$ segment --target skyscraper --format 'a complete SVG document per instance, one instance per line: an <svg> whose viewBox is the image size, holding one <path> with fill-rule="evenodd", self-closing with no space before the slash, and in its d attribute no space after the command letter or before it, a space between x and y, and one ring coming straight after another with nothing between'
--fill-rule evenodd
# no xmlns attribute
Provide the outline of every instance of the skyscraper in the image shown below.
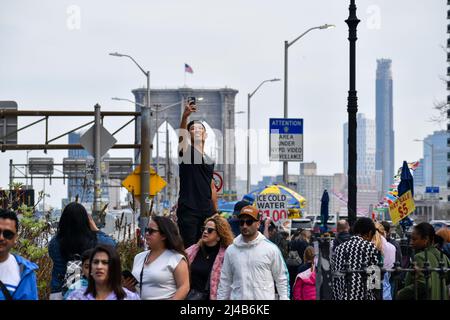
<svg viewBox="0 0 450 320"><path fill-rule="evenodd" d="M446 186L447 182L446 174L447 170L446 164L447 162L447 137L448 135L446 130L439 131L435 131L424 139L423 146L424 161L423 164L423 172L424 181L426 186Z"/></svg>
<svg viewBox="0 0 450 320"><path fill-rule="evenodd" d="M393 118L393 84L391 66L392 60L388 59L377 59L376 82L376 160L375 164L376 170L382 170L382 192L386 192L393 181L394 169L394 141Z"/></svg>
<svg viewBox="0 0 450 320"><path fill-rule="evenodd" d="M357 176L373 176L375 172L375 121L371 119L367 119L362 113L357 113L357 156ZM343 127L344 129L344 173L347 174L348 170L348 123L346 122Z"/></svg>

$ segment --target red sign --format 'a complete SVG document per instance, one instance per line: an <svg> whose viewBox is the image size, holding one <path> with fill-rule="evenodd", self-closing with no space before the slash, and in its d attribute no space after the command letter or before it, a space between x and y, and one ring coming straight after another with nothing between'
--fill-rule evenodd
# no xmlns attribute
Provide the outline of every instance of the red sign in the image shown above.
<svg viewBox="0 0 450 320"><path fill-rule="evenodd" d="M223 172L214 172L213 175L213 179L217 194L223 194Z"/></svg>

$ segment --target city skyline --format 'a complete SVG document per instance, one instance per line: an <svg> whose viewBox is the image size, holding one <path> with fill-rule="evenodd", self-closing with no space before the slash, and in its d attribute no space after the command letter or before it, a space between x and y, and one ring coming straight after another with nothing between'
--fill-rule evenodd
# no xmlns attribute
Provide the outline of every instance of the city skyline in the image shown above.
<svg viewBox="0 0 450 320"><path fill-rule="evenodd" d="M0 100L17 100L20 110L42 109L55 110L92 110L95 103L101 103L102 109L132 111L134 105L110 101L113 96L132 98L131 90L145 86L145 79L131 62L110 57L107 53L117 51L130 54L151 72L151 87L182 87L184 63L188 63L195 72L186 76L186 85L193 88L210 87L227 87L239 90L236 100L236 111L246 111L247 96L262 80L283 76L283 41L293 39L310 27L326 23L335 24L335 29L313 31L289 50L289 117L305 119L304 162L318 162L319 174L330 175L343 169L342 124L347 121L346 102L348 86L348 30L344 21L348 16L348 3L324 0L311 3L303 1L287 1L282 5L256 1L211 4L207 0L189 4L179 0L169 4L161 2L146 3L109 1L79 1L75 4L65 1L47 1L37 4L31 1L7 2L0 14L3 58L0 63L3 76L0 80ZM445 50L440 47L446 44L446 2L379 1L359 0L357 4L359 19L357 49L357 84L359 111L369 118L375 118L375 60L387 56L395 62L392 72L395 79L394 109L394 125L396 137L395 168L400 166L402 160L420 160L423 148L412 140L443 128L427 120L433 115L433 102L446 99L446 86L440 79L447 67ZM269 118L282 116L282 82L265 86L252 99L252 128L266 129ZM281 173L281 163L252 167L252 182L267 174L276 175ZM43 143L44 129L19 132L19 143ZM9 151L0 155L0 164L7 167L10 157L17 163L25 163L26 151ZM63 184L54 180L46 189L54 193L48 203L59 203L65 192L59 192ZM62 159L66 151L31 151L30 156L46 156ZM49 133L52 138L61 133L67 123L51 124ZM246 129L246 114L235 116L236 128ZM245 157L246 143L236 144L236 157ZM245 164L236 166L237 178L246 177L246 168ZM132 151L111 150L111 156L132 156ZM117 140L124 141L134 135L129 132L120 133ZM7 170L1 174L2 188L6 187L8 177ZM112 122L104 125L112 132L121 124ZM19 126L23 126L37 119L19 119ZM289 173L298 173L298 164L290 164ZM261 145L261 154L268 154L268 143ZM186 16L191 17L188 25L184 24ZM79 126L85 119L73 123ZM411 125L415 132L411 137ZM77 24L77 11L80 18Z"/></svg>
<svg viewBox="0 0 450 320"><path fill-rule="evenodd" d="M393 99L394 94L392 68L392 59L377 59L376 80L376 115L375 119L376 129L376 150L375 169L381 171L381 189L383 193L386 192L393 181L395 162L394 163L395 155L394 151L395 149L394 110Z"/></svg>

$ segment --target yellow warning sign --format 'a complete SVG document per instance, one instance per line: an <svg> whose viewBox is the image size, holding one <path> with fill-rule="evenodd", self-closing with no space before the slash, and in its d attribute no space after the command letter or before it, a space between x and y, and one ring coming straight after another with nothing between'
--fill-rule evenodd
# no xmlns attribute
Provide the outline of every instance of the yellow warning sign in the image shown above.
<svg viewBox="0 0 450 320"><path fill-rule="evenodd" d="M140 165L138 165L132 173L126 178L122 182L122 186L126 188L130 192L134 192L134 196L138 197L141 193L140 174ZM158 193L167 185L166 181L156 174L155 170L150 166L150 196L154 196Z"/></svg>

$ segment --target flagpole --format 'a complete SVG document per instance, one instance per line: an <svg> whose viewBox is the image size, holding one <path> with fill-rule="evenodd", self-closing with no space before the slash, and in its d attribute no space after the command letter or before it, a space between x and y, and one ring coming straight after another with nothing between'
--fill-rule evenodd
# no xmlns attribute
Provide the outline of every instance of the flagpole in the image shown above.
<svg viewBox="0 0 450 320"><path fill-rule="evenodd" d="M186 87L186 69L184 72L184 87Z"/></svg>

